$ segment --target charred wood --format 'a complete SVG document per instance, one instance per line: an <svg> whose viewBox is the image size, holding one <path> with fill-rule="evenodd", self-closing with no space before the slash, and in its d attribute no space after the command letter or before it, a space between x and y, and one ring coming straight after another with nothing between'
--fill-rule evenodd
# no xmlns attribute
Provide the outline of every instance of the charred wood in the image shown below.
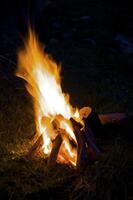
<svg viewBox="0 0 133 200"><path fill-rule="evenodd" d="M94 137L94 135L92 131L88 125L86 123L84 130L83 129L83 134L85 138L86 144L87 142L88 150L89 148L91 153L92 151L92 154L100 154L101 152L101 151L98 147L96 141Z"/></svg>
<svg viewBox="0 0 133 200"><path fill-rule="evenodd" d="M99 114L99 118L101 122L103 125L108 124L120 123L127 119L127 117L125 113L109 113L105 114Z"/></svg>
<svg viewBox="0 0 133 200"><path fill-rule="evenodd" d="M56 162L59 150L62 143L62 139L61 135L57 135L57 136L54 141L53 143L53 147L49 158L48 157L47 165L49 166L53 166Z"/></svg>
<svg viewBox="0 0 133 200"><path fill-rule="evenodd" d="M86 129L89 129L89 132L91 140L95 142L96 143L95 139L95 135L97 138L101 136L104 130L103 131L103 127L101 123L101 122L97 113L93 111L91 111L91 113L87 116L89 117L82 119L84 120Z"/></svg>
<svg viewBox="0 0 133 200"><path fill-rule="evenodd" d="M75 136L77 141L77 164L76 162L77 169L79 169L83 168L88 160L87 153L86 144L85 139L81 130L79 129L81 129L81 125L75 121L75 120L71 118L71 121L73 125L74 129Z"/></svg>
<svg viewBox="0 0 133 200"><path fill-rule="evenodd" d="M84 131L83 131L86 142L87 142L88 148L90 148L91 151L90 151L92 155L97 154L97 155L101 153L101 151L99 147L98 146L97 141L95 137L96 136L97 138L100 134L102 135L104 131L104 130L98 115L96 112L92 111L91 111L89 115L85 118L83 118L84 124L85 124Z"/></svg>

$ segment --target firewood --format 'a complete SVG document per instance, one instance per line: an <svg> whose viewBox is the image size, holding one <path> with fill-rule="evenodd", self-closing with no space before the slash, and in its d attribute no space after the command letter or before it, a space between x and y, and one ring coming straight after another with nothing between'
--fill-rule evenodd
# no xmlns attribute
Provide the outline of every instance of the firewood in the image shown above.
<svg viewBox="0 0 133 200"><path fill-rule="evenodd" d="M101 152L101 151L97 145L97 143L94 137L94 135L91 129L88 124L85 124L85 127L83 131L83 134L85 138L86 144L87 142L88 149L91 149L91 152L96 154L100 154Z"/></svg>
<svg viewBox="0 0 133 200"><path fill-rule="evenodd" d="M79 110L80 118L80 119L87 118L90 113L92 112L92 108L88 106L89 107L84 107Z"/></svg>
<svg viewBox="0 0 133 200"><path fill-rule="evenodd" d="M89 149L89 147L90 147L93 153L98 154L100 154L101 151L100 150L98 147L97 142L95 136L97 137L101 134L102 134L104 130L98 115L97 113L91 110L91 111L88 116L86 116L81 120L83 120L85 125L84 130L83 132Z"/></svg>
<svg viewBox="0 0 133 200"><path fill-rule="evenodd" d="M88 159L87 156L87 151L84 137L81 131L80 132L81 125L75 121L75 120L71 118L71 122L72 122L74 128L74 132L77 142L78 146L77 144L77 161L76 165L77 169L80 169L84 167Z"/></svg>
<svg viewBox="0 0 133 200"><path fill-rule="evenodd" d="M91 113L87 116L89 117L83 118L84 124L85 122L85 127L86 127L91 130L89 130L91 139L95 142L96 142L95 140L95 136L97 137L101 136L101 135L104 130L103 131L103 127L101 123L101 122L97 113L93 111L91 111Z"/></svg>
<svg viewBox="0 0 133 200"><path fill-rule="evenodd" d="M126 114L124 113L108 113L106 114L99 114L99 118L101 122L103 125L108 124L118 123L121 122L126 119Z"/></svg>
<svg viewBox="0 0 133 200"><path fill-rule="evenodd" d="M84 107L79 110L80 118L84 121L85 127L85 133L84 133L87 138L88 144L90 143L92 149L97 153L100 151L96 151L100 148L97 149L98 144L98 140L100 141L100 142L105 139L107 139L108 135L108 130L109 126L107 125L119 125L124 123L127 119L127 117L125 113L112 113L102 114L98 114L95 112L89 107ZM96 140L95 137L95 135L96 136ZM101 149L100 150L101 152Z"/></svg>
<svg viewBox="0 0 133 200"><path fill-rule="evenodd" d="M102 125L109 124L119 123L120 122L126 119L127 119L127 117L125 113L111 113L101 114L96 114L95 112L91 112L93 111L92 110L88 105L88 107L84 107L79 110L80 118L83 119L87 118L87 117L91 114L92 117L92 113L93 113L94 116L94 113L95 113L95 118L96 116L97 115L97 116L99 119Z"/></svg>
<svg viewBox="0 0 133 200"><path fill-rule="evenodd" d="M57 135L57 136L54 141L53 143L53 147L50 155L48 159L47 164L49 166L53 166L56 162L59 150L62 142L62 138L61 135Z"/></svg>

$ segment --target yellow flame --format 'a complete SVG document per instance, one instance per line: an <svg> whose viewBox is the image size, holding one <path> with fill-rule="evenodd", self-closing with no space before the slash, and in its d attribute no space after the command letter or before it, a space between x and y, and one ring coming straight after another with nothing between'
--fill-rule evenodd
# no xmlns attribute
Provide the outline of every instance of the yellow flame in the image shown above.
<svg viewBox="0 0 133 200"><path fill-rule="evenodd" d="M74 109L71 105L69 101L69 95L63 94L61 86L60 69L57 65L44 51L43 47L39 42L34 32L30 28L28 37L24 44L24 48L18 52L18 69L16 75L26 80L27 84L27 89L34 98L35 120L36 124L37 132L43 135L44 142L43 145L44 154L47 156L49 155L52 149L52 142L56 135L53 124L55 118L58 122L58 126L66 131L66 135L63 137L63 141L59 151L58 160L60 162L66 163L70 163L76 165L77 154L77 150L72 147L69 141L69 136L76 144L76 140L70 118L74 117L73 118L79 120L79 114L78 109ZM60 115L61 117L56 117Z"/></svg>

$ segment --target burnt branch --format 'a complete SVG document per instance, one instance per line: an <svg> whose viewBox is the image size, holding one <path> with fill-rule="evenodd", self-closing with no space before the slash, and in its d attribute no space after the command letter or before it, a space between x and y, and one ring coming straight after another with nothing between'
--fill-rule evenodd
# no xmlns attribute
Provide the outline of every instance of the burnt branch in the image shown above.
<svg viewBox="0 0 133 200"><path fill-rule="evenodd" d="M86 163L88 159L87 158L87 152L85 140L83 134L81 130L80 132L81 126L81 125L75 121L75 120L71 118L71 122L72 122L74 128L74 132L77 142L77 161L76 165L78 169L79 169L85 166Z"/></svg>
<svg viewBox="0 0 133 200"><path fill-rule="evenodd" d="M56 162L59 150L62 143L62 139L61 135L57 135L57 136L54 141L53 143L53 147L50 155L48 159L47 164L49 166L53 166Z"/></svg>

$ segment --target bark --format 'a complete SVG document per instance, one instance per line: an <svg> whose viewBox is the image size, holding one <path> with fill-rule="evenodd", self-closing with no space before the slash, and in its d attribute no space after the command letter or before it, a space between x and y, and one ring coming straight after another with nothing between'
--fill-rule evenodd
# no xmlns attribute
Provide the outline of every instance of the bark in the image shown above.
<svg viewBox="0 0 133 200"><path fill-rule="evenodd" d="M80 169L84 167L88 159L87 156L86 142L83 134L81 130L80 131L81 126L80 124L75 121L75 120L71 118L71 121L73 125L74 129L74 133L77 140L77 145L78 143L77 148L78 148L77 151L77 161L76 165L77 169Z"/></svg>

